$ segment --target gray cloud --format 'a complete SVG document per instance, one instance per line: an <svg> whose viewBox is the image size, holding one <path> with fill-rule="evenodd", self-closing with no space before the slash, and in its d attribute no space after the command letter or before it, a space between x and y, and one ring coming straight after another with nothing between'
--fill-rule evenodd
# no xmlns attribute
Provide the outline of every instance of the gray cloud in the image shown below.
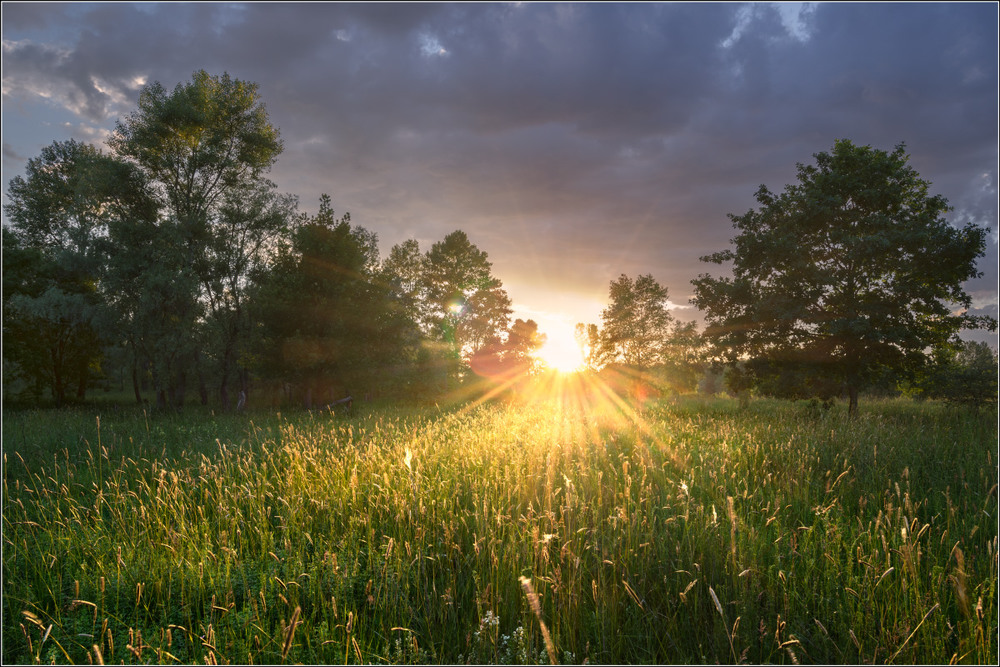
<svg viewBox="0 0 1000 667"><path fill-rule="evenodd" d="M915 168L955 206L954 219L997 227L997 7L986 3L824 4L802 8L727 4L396 4L193 4L4 5L4 103L25 105L43 94L80 120L109 127L137 98L136 80L158 80L170 88L199 68L256 81L287 148L272 175L283 189L299 194L304 208L313 209L323 191L388 245L412 237L431 243L458 227L489 253L501 278L518 285L532 284L589 294L602 291L620 273L652 273L668 286L675 303L688 298L691 278L711 268L696 258L724 247L733 233L726 213L742 213L754 205L753 193L762 182L777 191L795 178L795 166L843 137L887 149L906 141ZM985 275L969 287L996 293L997 256L995 240L982 264ZM17 145L9 125L4 138L16 153L32 152Z"/></svg>

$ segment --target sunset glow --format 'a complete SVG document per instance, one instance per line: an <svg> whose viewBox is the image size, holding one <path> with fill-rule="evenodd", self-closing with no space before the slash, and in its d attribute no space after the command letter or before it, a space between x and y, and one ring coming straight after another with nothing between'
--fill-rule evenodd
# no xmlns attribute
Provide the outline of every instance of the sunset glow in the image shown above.
<svg viewBox="0 0 1000 667"><path fill-rule="evenodd" d="M575 372L580 370L585 366L580 349L575 340L572 327L562 322L554 322L541 332L547 336L546 343L537 351L536 355L548 368L565 373Z"/></svg>

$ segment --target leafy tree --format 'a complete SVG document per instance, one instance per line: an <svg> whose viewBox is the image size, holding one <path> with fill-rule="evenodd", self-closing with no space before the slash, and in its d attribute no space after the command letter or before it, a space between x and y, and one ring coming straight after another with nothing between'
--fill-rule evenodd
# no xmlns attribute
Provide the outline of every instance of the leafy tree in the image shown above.
<svg viewBox="0 0 1000 667"><path fill-rule="evenodd" d="M644 370L665 361L672 325L674 321L667 308L668 291L650 275L641 275L634 281L624 274L611 283L609 292L610 304L602 313L602 325L600 338L601 356L605 359L619 362L638 369Z"/></svg>
<svg viewBox="0 0 1000 667"><path fill-rule="evenodd" d="M395 295L398 307L402 309L413 322L420 322L422 315L421 311L424 298L422 291L422 280L424 257L416 240L410 239L392 247L387 257L380 268L380 279Z"/></svg>
<svg viewBox="0 0 1000 667"><path fill-rule="evenodd" d="M970 224L956 229L943 218L949 207L944 197L928 195L929 185L909 165L903 144L890 153L840 139L830 153L816 153L816 165L798 165L798 182L776 195L762 185L755 195L761 208L731 218L738 233L733 248L702 258L704 262L733 263L733 278L713 278L705 273L695 280L695 304L706 314L706 335L716 354L732 363L752 358L752 381L759 386L784 376L796 390L811 391L802 380L845 386L850 398L849 412L856 415L858 392L882 372L911 373L927 360L927 349L947 344L962 327L995 327L995 321L952 312L955 306L968 310L972 301L961 284L978 275L974 262L984 253L986 229Z"/></svg>
<svg viewBox="0 0 1000 667"><path fill-rule="evenodd" d="M699 381L704 375L706 367L703 361L702 340L697 330L697 322L682 322L674 320L670 332L663 349L662 367L661 373L665 384L677 393L697 391Z"/></svg>
<svg viewBox="0 0 1000 667"><path fill-rule="evenodd" d="M157 333L145 339L162 404L167 388L175 403L183 402L185 377L206 346L214 348L219 358L219 392L224 405L228 403L229 374L240 345L250 334L248 321L243 315L241 289L267 242L280 231L288 202L272 194L273 186L262 178L282 150L278 130L271 124L256 84L198 71L188 83L180 84L170 93L157 81L142 88L136 111L119 122L108 143L116 155L133 163L143 174L149 195L163 203L157 223L159 242L173 245L163 251L170 260L151 267L145 298L160 303L142 304L148 315L164 314L154 326L154 318L145 318L147 327ZM197 326L204 310L212 316L214 331ZM197 341L196 333L208 338Z"/></svg>
<svg viewBox="0 0 1000 667"><path fill-rule="evenodd" d="M487 254L471 243L463 231L455 231L433 245L424 258L421 276L421 292L423 296L423 320L430 336L444 345L450 367L449 375L456 376L460 373L461 359L469 357L492 340L500 337L507 329L511 312L511 302L499 279L492 275L492 264L488 261Z"/></svg>
<svg viewBox="0 0 1000 667"><path fill-rule="evenodd" d="M586 366L592 370L597 370L611 362L607 359L602 356L601 333L598 325L591 323L587 324L583 323L577 323L574 332L574 337Z"/></svg>
<svg viewBox="0 0 1000 667"><path fill-rule="evenodd" d="M546 335L539 332L537 323L532 319L524 320L517 318L512 325L508 333L505 347L507 356L516 363L524 365L529 365L533 363L535 354L547 341Z"/></svg>
<svg viewBox="0 0 1000 667"><path fill-rule="evenodd" d="M71 381L77 382L77 398L84 399L90 369L99 362L101 343L97 319L99 312L85 293L66 292L53 286L36 298L18 294L12 296L5 310L5 345L11 358L32 376L47 383L57 404L65 402L67 389Z"/></svg>
<svg viewBox="0 0 1000 667"><path fill-rule="evenodd" d="M291 244L281 249L268 272L261 277L254 297L260 316L263 333L257 348L260 358L260 368L266 377L283 380L298 385L307 405L335 400L350 392L370 388L398 361L406 326L397 322L391 311L391 289L377 278L379 269L377 239L372 232L351 224L349 213L336 219L328 196L323 196L318 214L293 229Z"/></svg>
<svg viewBox="0 0 1000 667"><path fill-rule="evenodd" d="M426 337L430 328L429 317L423 285L424 256L416 240L410 239L393 247L380 267L377 283L388 291L388 309L382 314L387 320L386 329L395 332L393 339L399 344L395 349L396 368L389 382L394 390L408 395L429 393L434 387L435 361L437 344Z"/></svg>
<svg viewBox="0 0 1000 667"><path fill-rule="evenodd" d="M140 93L137 111L118 123L108 142L117 155L131 159L141 166L164 200L169 214L178 220L192 244L206 234L214 213L227 197L254 182L272 166L282 148L278 130L271 125L256 84L233 79L228 74L213 76L202 70L195 73L191 82L177 85L170 94L158 81L148 84Z"/></svg>
<svg viewBox="0 0 1000 667"><path fill-rule="evenodd" d="M206 264L202 275L205 301L207 305L210 348L217 360L216 374L221 402L225 410L230 407L229 385L238 366L240 387L245 396L249 391L246 368L250 360L250 338L254 330L253 308L247 294L252 277L264 271L278 242L286 236L296 208L295 198L277 194L272 183L261 180L252 188L239 188L225 195L206 250Z"/></svg>
<svg viewBox="0 0 1000 667"><path fill-rule="evenodd" d="M498 336L489 341L470 357L470 366L478 375L510 383L514 380L528 376L536 370L538 362L534 354L545 344L547 337L538 331L538 325L533 319L523 320L519 318L510 327L503 341Z"/></svg>
<svg viewBox="0 0 1000 667"><path fill-rule="evenodd" d="M28 161L24 177L18 176L9 182L9 203L5 207L12 229L4 229L4 355L32 379L48 384L57 403L63 403L70 380L77 384L77 398L84 398L91 370L99 366L103 339L101 331L107 315L98 290L105 264L109 221L113 218L117 198L111 182L103 178L108 160L95 147L74 141L56 142L42 149L41 155Z"/></svg>
<svg viewBox="0 0 1000 667"><path fill-rule="evenodd" d="M998 403L998 352L986 342L961 342L948 348L937 351L935 358L918 384L924 395L957 404L969 406L977 410L984 406Z"/></svg>

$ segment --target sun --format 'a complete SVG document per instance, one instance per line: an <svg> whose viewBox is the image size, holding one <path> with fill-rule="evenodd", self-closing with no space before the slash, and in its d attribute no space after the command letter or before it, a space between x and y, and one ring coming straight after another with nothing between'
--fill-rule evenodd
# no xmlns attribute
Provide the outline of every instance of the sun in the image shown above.
<svg viewBox="0 0 1000 667"><path fill-rule="evenodd" d="M542 361L546 367L564 373L576 372L582 370L585 364L579 347L574 337L572 328L564 326L555 326L544 332L547 338L544 345L534 355Z"/></svg>

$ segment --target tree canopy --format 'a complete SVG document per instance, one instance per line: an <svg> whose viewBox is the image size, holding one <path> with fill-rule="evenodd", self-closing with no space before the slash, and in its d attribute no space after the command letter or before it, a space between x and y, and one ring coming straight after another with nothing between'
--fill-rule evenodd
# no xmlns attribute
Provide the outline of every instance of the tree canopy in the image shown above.
<svg viewBox="0 0 1000 667"><path fill-rule="evenodd" d="M602 311L601 348L602 358L642 369L648 368L663 361L673 321L667 307L668 291L655 280L652 275L640 275L635 281L623 274L610 284L609 292L610 304Z"/></svg>
<svg viewBox="0 0 1000 667"><path fill-rule="evenodd" d="M843 385L850 396L850 413L856 413L858 392L884 371L909 374L926 362L929 350L952 342L962 328L996 327L992 320L970 316L971 298L963 288L964 281L979 276L975 262L984 252L987 229L971 224L956 228L946 220L947 200L929 193L930 185L911 167L903 144L888 152L839 139L831 152L816 153L814 165L797 165L797 181L778 195L762 185L755 195L760 207L741 215L729 215L737 232L732 248L701 258L716 265L732 261L733 277L717 278L704 274L694 281L694 303L706 314L706 337L717 355L733 363L745 359L757 386L781 376L785 390L807 394Z"/></svg>

